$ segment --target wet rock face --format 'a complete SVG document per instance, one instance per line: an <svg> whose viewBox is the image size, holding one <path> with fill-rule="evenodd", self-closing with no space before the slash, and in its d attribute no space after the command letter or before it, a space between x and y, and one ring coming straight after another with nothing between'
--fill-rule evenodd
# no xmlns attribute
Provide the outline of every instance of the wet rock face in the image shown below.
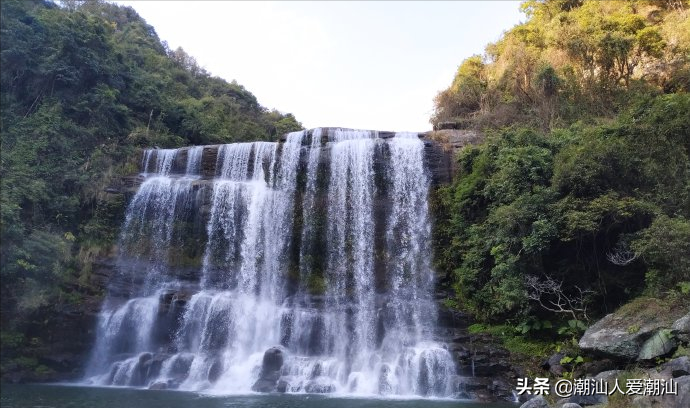
<svg viewBox="0 0 690 408"><path fill-rule="evenodd" d="M281 349L277 347L273 347L265 352L263 359L262 368L262 373L272 373L277 371L279 372L284 362L283 353Z"/></svg>
<svg viewBox="0 0 690 408"><path fill-rule="evenodd" d="M217 360L211 365L211 366L209 370L208 379L211 383L217 381L221 374L222 374L223 368L221 361Z"/></svg>
<svg viewBox="0 0 690 408"><path fill-rule="evenodd" d="M472 322L469 318L461 313L449 309L439 301L439 319L436 331L436 340L447 344L456 366L456 376L454 380L454 396L461 399L472 399L486 402L499 401L514 401L514 391L518 377L524 377L524 373L519 373L519 369L511 365L509 361L509 352L502 347L499 341L487 334L480 333L476 334L469 333L467 329ZM437 297L442 298L448 297L447 293L438 292Z"/></svg>
<svg viewBox="0 0 690 408"><path fill-rule="evenodd" d="M328 393L332 393L336 391L335 385L328 383L323 383L316 381L311 381L306 384L304 389L308 393L321 393L319 394Z"/></svg>
<svg viewBox="0 0 690 408"><path fill-rule="evenodd" d="M156 382L150 385L149 388L151 390L164 390L168 389L168 384L165 382L159 381L161 382Z"/></svg>
<svg viewBox="0 0 690 408"><path fill-rule="evenodd" d="M425 155L427 159L427 167L430 170L434 184L444 184L450 182L455 175L457 171L455 158L460 150L467 146L480 143L483 139L483 135L477 131L471 130L449 129L443 129L419 134L425 140Z"/></svg>
<svg viewBox="0 0 690 408"><path fill-rule="evenodd" d="M262 363L261 371L258 379L252 387L252 390L256 392L273 392L278 391L278 381L280 377L280 369L282 368L284 361L284 357L282 349L277 347L272 347L265 352Z"/></svg>

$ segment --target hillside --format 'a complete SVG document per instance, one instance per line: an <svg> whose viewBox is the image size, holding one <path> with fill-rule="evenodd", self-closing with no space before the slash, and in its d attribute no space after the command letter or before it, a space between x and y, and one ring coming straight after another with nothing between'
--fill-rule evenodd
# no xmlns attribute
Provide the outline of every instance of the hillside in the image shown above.
<svg viewBox="0 0 690 408"><path fill-rule="evenodd" d="M690 23L687 0L637 0L633 1L529 0L520 4L527 20L506 32L497 42L487 46L484 54L472 56L461 63L450 86L436 96L432 123L437 127L485 127L498 128L519 123L547 130L567 126L578 121L591 124L615 117L640 98L655 95L689 91L690 85Z"/></svg>
<svg viewBox="0 0 690 408"><path fill-rule="evenodd" d="M135 148L144 146L175 147L193 144L224 143L247 140L275 140L280 134L302 128L292 115L266 109L241 85L210 75L180 48L173 50L158 38L154 29L131 9L102 2L65 2L65 8L47 1L2 1L1 65L2 202L1 273L3 371L20 367L33 369L40 367L31 350L43 348L50 332L28 335L28 327L35 323L49 321L56 310L81 304L86 294L97 295L104 289L94 284L91 274L94 260L113 246L124 208L124 202L107 198L103 190L116 176L132 173ZM22 350L22 357L8 360L15 349Z"/></svg>
<svg viewBox="0 0 690 408"><path fill-rule="evenodd" d="M690 80L690 14L686 1L646 1L614 2L553 0L523 2L527 21L511 29L482 56L474 56L462 62L451 85L437 96L434 120L436 128L460 128L483 135L483 143L464 149L458 158L459 173L452 184L436 192L436 266L450 292L447 305L470 314L481 323L475 330L497 334L512 351L542 363L545 352L565 351L573 359L580 354L576 340L594 321L630 302L628 309L650 309L652 317L688 309L690 296Z"/></svg>

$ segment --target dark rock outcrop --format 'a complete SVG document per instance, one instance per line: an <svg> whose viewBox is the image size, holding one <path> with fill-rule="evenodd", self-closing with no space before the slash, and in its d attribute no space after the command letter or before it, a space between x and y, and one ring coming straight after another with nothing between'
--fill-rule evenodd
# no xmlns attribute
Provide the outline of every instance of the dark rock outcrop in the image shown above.
<svg viewBox="0 0 690 408"><path fill-rule="evenodd" d="M482 333L469 333L468 328L471 322L468 317L456 311L451 310L439 302L439 317L435 340L447 344L455 362L457 373L454 393L457 398L485 401L514 401L513 393L517 381L519 369L511 364L509 359L510 353L501 346L499 341L490 335ZM439 298L447 297L448 293L438 293Z"/></svg>
<svg viewBox="0 0 690 408"><path fill-rule="evenodd" d="M258 392L273 392L278 391L277 384L280 377L280 370L284 362L284 358L282 349L278 347L272 347L265 352L259 377L252 387L252 390Z"/></svg>
<svg viewBox="0 0 690 408"><path fill-rule="evenodd" d="M561 364L561 360L565 357L565 353L555 353L544 362L541 367L545 370L549 371L552 374L558 376L562 375L565 369Z"/></svg>

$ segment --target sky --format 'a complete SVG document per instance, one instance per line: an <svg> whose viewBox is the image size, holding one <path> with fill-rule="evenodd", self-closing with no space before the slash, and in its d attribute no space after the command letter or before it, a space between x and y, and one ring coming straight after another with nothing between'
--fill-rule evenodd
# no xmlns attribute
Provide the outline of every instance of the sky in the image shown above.
<svg viewBox="0 0 690 408"><path fill-rule="evenodd" d="M397 131L430 131L429 119L433 111L433 99L437 93L450 85L459 64L469 56L482 53L486 45L499 39L502 33L525 19L517 1L364 1L325 2L155 1L115 1L133 7L156 31L172 50L181 47L212 75L236 81L254 94L263 106L292 114L307 128L332 126L337 127Z"/></svg>

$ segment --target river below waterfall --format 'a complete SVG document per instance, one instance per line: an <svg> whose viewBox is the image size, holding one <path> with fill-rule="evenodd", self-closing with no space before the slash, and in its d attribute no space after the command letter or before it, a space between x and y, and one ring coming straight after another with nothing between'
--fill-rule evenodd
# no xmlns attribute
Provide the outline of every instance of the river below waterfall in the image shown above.
<svg viewBox="0 0 690 408"><path fill-rule="evenodd" d="M502 403L488 404L466 401L435 399L381 399L347 398L308 394L264 395L254 394L235 396L212 396L194 392L145 390L130 388L111 388L46 385L15 385L3 384L0 402L3 408L46 408L53 407L90 408L94 407L107 408L152 408L156 407L177 408L185 407L204 408L360 408L380 407L401 408L515 408L516 404Z"/></svg>

